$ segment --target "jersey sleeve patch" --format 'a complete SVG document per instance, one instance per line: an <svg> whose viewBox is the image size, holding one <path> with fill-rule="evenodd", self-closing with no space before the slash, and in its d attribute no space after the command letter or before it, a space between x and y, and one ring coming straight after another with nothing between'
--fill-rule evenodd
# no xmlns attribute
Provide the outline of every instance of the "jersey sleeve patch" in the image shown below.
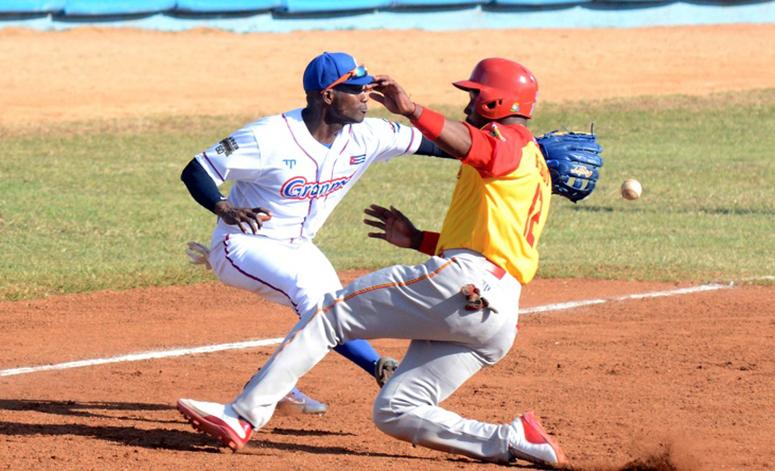
<svg viewBox="0 0 775 471"><path fill-rule="evenodd" d="M197 158L203 166L218 184L228 180L256 180L261 173L260 150L255 136L249 128L243 128L219 141L200 154Z"/></svg>
<svg viewBox="0 0 775 471"><path fill-rule="evenodd" d="M240 148L235 138L230 136L220 141L215 147L215 152L220 155L222 154L226 156L230 155Z"/></svg>
<svg viewBox="0 0 775 471"><path fill-rule="evenodd" d="M461 161L475 168L483 178L497 177L509 174L519 167L521 160L523 147L529 140L514 126L506 126L495 123L489 123L480 130L466 123L472 140L472 145L467 155Z"/></svg>

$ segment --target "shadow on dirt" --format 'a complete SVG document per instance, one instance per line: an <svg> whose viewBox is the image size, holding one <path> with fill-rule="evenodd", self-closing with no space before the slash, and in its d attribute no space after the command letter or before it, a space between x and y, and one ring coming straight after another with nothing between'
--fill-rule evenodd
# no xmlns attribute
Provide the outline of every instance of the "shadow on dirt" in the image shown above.
<svg viewBox="0 0 775 471"><path fill-rule="evenodd" d="M258 449L265 449L269 448L280 451L300 452L321 455L336 455L357 456L382 458L403 459L427 461L437 461L438 458L414 456L402 454L398 454L382 453L370 451L359 451L344 447L332 446L317 446L308 444L275 442L267 439L262 436L258 436L252 440L248 447ZM271 437L271 432L266 435Z"/></svg>
<svg viewBox="0 0 775 471"><path fill-rule="evenodd" d="M34 412L64 416L67 422L80 419L88 419L88 423L25 423L0 420L0 436L32 436L53 437L71 435L89 437L132 446L154 449L166 449L182 451L199 451L218 452L215 442L195 432L161 428L144 429L128 425L95 425L94 422L123 421L184 425L186 421L178 419L151 418L143 415L166 413L174 410L174 406L165 404L118 402L96 402L29 400L13 400L5 399L0 401L0 411Z"/></svg>
<svg viewBox="0 0 775 471"><path fill-rule="evenodd" d="M356 436L357 434L350 432L334 431L320 430L300 429L278 428L273 428L270 433L273 435L298 436L302 437L303 436Z"/></svg>
<svg viewBox="0 0 775 471"><path fill-rule="evenodd" d="M164 449L180 451L204 451L217 453L219 451L214 442L203 435L197 433L168 429L144 429L128 426L119 426L75 424L34 424L0 421L0 436L40 436L45 437L70 436L77 436L90 437L130 446L154 449Z"/></svg>
<svg viewBox="0 0 775 471"><path fill-rule="evenodd" d="M153 411L166 411L175 409L174 405L145 403L115 402L82 402L69 400L63 401L33 400L0 400L0 410L17 411L29 411L68 416L102 418L160 423L179 423L181 420L165 420L149 419L136 414L131 414L132 411L146 412ZM114 415L109 412L126 411L130 413L126 415Z"/></svg>
<svg viewBox="0 0 775 471"><path fill-rule="evenodd" d="M0 419L0 437L25 436L57 437L62 436L82 436L141 448L219 453L221 449L216 440L194 431L159 428L141 428L130 425L96 424L101 422L116 421L188 425L183 419L154 418L153 415L165 416L176 410L173 405L147 403L31 400L17 400L1 399L0 411L33 412L63 416L62 422L79 421L83 423L36 423L14 422ZM281 451L294 451L315 454L369 456L424 460L428 458L405 455L384 454L355 450L344 447L281 443L266 439L273 435L306 437L313 436L353 436L357 434L349 432L285 428L275 428L255 437L242 452L249 454L251 449L256 451L270 449Z"/></svg>

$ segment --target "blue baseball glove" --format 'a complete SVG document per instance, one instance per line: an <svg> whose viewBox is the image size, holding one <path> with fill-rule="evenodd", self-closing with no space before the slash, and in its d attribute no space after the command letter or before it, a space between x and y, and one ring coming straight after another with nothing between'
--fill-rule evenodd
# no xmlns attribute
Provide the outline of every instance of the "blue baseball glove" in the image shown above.
<svg viewBox="0 0 775 471"><path fill-rule="evenodd" d="M599 176L599 170L603 163L601 155L602 149L593 133L584 133L552 131L537 138L538 144L543 154L551 175L553 192L569 199L574 203L587 197L594 189Z"/></svg>

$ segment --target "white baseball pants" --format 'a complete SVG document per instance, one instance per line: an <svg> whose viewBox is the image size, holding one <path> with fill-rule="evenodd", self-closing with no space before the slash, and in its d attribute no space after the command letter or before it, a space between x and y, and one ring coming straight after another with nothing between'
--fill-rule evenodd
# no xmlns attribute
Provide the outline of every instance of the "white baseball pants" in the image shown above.
<svg viewBox="0 0 775 471"><path fill-rule="evenodd" d="M396 438L431 448L494 462L508 462L510 458L508 448L509 426L485 423L463 418L438 406L482 367L496 363L510 350L517 334L518 304L522 286L508 274L499 279L486 259L474 252L456 251L444 255L451 258L433 257L423 264L412 266L393 266L362 277L340 291L327 295L318 309L305 312L273 356L249 382L232 404L234 409L258 429L269 421L279 400L292 389L298 380L327 354L330 349L350 339L396 338L413 340L395 374L381 390L374 403L373 418L379 429ZM465 310L466 299L459 291L468 282L477 286L492 308L475 311Z"/></svg>
<svg viewBox="0 0 775 471"><path fill-rule="evenodd" d="M326 256L310 241L297 239L293 242L271 239L260 235L236 234L226 234L221 241L215 241L210 252L209 261L214 272L221 281L228 285L256 293L268 300L293 307L299 314L314 310L325 293L336 291L342 288L338 275Z"/></svg>

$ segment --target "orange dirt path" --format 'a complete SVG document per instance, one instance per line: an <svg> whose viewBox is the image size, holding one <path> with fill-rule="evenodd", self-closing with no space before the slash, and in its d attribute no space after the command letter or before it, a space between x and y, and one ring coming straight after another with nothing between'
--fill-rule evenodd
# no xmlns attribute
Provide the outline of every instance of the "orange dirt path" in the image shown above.
<svg viewBox="0 0 775 471"><path fill-rule="evenodd" d="M398 79L419 103L465 105L465 97L448 84L453 80L466 78L474 64L485 56L511 57L529 66L539 79L542 100L550 102L657 94L705 94L722 91L775 87L772 65L775 61L775 25L733 25L675 28L560 30L484 30L432 33L417 31L367 31L301 32L278 34L237 34L208 30L177 33L103 29L82 29L46 33L23 30L0 30L0 63L6 64L0 77L0 126L13 127L49 122L145 116L152 114L218 115L235 113L257 115L284 111L302 104L301 74L309 59L323 50L349 50L375 73L388 73Z"/></svg>
<svg viewBox="0 0 775 471"><path fill-rule="evenodd" d="M0 127L14 129L73 121L166 115L261 114L280 111L301 104L301 73L309 57L324 49L352 51L376 73L388 72L400 80L420 103L463 105L465 100L448 82L465 76L480 57L502 55L528 63L539 79L546 102L673 93L699 95L722 91L775 87L775 25L617 30L527 30L430 33L415 31L314 32L240 35L214 31L178 33L89 29L49 33L0 29L0 58L6 66L0 77ZM498 365L480 373L444 404L448 408L477 419L506 423L523 410L536 409L550 432L557 435L577 471L634 469L666 471L772 469L775 391L773 288L748 286L684 296L615 302L560 312L523 316L515 348ZM370 422L370 403L377 389L373 381L334 353L302 379L300 386L332 406L325 417L278 416L239 454L220 452L212 441L193 432L173 408L179 396L227 401L272 352L268 347L184 357L0 377L0 468L15 469L351 469L492 469L492 465L413 447L380 434ZM0 304L0 370L153 350L283 336L295 321L290 311L213 282L199 286L111 291ZM671 288L684 284L539 279L526 288L522 307ZM400 357L407 343L389 340L374 343L384 353ZM635 459L644 463L642 467L624 466Z"/></svg>
<svg viewBox="0 0 775 471"><path fill-rule="evenodd" d="M527 315L521 319L519 338L509 355L497 365L478 374L444 404L450 409L485 421L506 422L522 411L535 408L563 445L576 470L615 470L636 459L651 463L650 470L771 469L775 365L771 352L775 331L772 309L775 290L763 287L742 287L675 297L623 301L559 312ZM482 469L493 466L419 448L383 436L370 422L370 404L377 390L373 380L334 353L304 377L299 385L332 405L324 417L276 416L241 453L219 452L214 442L194 432L173 408L179 396L228 401L273 349L263 348L0 377L0 466L15 469L113 469L126 467L156 469L231 469L236 466L263 469ZM44 300L0 303L0 344L4 345L0 369L102 357L158 349L195 346L283 336L295 319L288 309L260 301L248 294L211 283L199 286L59 296ZM522 307L674 288L676 284L571 280L537 280L525 290ZM374 342L380 351L400 358L407 342L386 340Z"/></svg>

